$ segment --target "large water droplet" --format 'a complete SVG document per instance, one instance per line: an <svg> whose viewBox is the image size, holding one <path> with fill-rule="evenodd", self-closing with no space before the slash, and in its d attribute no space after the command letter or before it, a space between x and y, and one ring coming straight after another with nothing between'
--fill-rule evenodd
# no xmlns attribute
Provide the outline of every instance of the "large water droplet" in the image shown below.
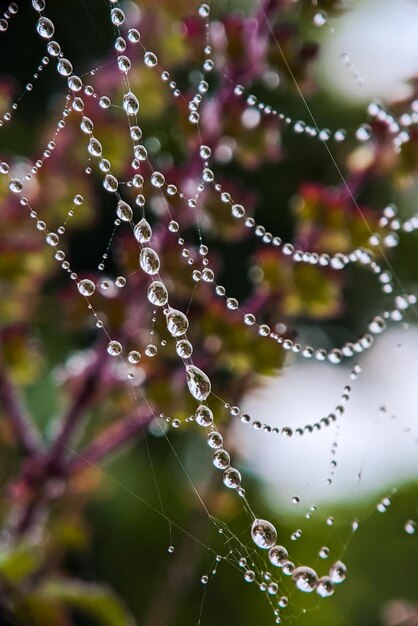
<svg viewBox="0 0 418 626"><path fill-rule="evenodd" d="M112 340L108 343L107 350L108 354L112 356L117 356L121 354L122 350L122 346L120 342L113 340Z"/></svg>
<svg viewBox="0 0 418 626"><path fill-rule="evenodd" d="M231 489L236 489L240 486L241 482L241 476L240 472L236 469L231 467L226 469L223 476L223 481L226 486Z"/></svg>
<svg viewBox="0 0 418 626"><path fill-rule="evenodd" d="M338 561L330 568L329 575L332 582L337 584L341 583L345 580L347 573L347 568L342 561Z"/></svg>
<svg viewBox="0 0 418 626"><path fill-rule="evenodd" d="M102 152L102 146L99 140L98 141L95 137L91 137L89 140L87 149L89 153L93 156L97 157L101 156Z"/></svg>
<svg viewBox="0 0 418 626"><path fill-rule="evenodd" d="M159 272L160 265L160 260L158 255L152 248L148 247L144 247L140 253L139 261L141 269L148 274L153 275Z"/></svg>
<svg viewBox="0 0 418 626"><path fill-rule="evenodd" d="M269 559L272 564L276 567L282 567L285 562L287 561L288 557L288 551L282 546L277 545L272 547L269 551Z"/></svg>
<svg viewBox="0 0 418 626"><path fill-rule="evenodd" d="M135 115L138 113L139 109L139 102L137 98L132 92L128 92L123 98L123 107L125 111L128 115Z"/></svg>
<svg viewBox="0 0 418 626"><path fill-rule="evenodd" d="M178 355L179 356L184 359L188 358L192 355L193 351L193 347L191 343L187 340L181 340L177 342L176 347L176 351Z"/></svg>
<svg viewBox="0 0 418 626"><path fill-rule="evenodd" d="M175 309L171 309L167 315L166 320L168 332L174 337L177 337L185 334L187 331L189 325L189 321L184 313L180 311Z"/></svg>
<svg viewBox="0 0 418 626"><path fill-rule="evenodd" d="M57 64L57 68L58 72L63 76L67 76L66 77L71 75L73 71L73 67L70 61L64 57L60 59L59 60Z"/></svg>
<svg viewBox="0 0 418 626"><path fill-rule="evenodd" d="M195 413L195 422L201 426L206 427L210 426L213 422L213 414L210 408L204 405L199 405Z"/></svg>
<svg viewBox="0 0 418 626"><path fill-rule="evenodd" d="M260 519L255 519L252 525L251 532L252 538L255 544L259 547L263 549L268 549L272 547L276 543L277 537L277 532L275 528L269 521Z"/></svg>
<svg viewBox="0 0 418 626"><path fill-rule="evenodd" d="M306 566L296 567L292 575L292 578L295 583L296 587L301 591L309 593L315 589L318 579L316 572L311 568Z"/></svg>
<svg viewBox="0 0 418 626"><path fill-rule="evenodd" d="M123 221L131 221L133 217L133 213L132 209L129 205L129 204L122 200L120 200L117 205L117 216Z"/></svg>
<svg viewBox="0 0 418 626"><path fill-rule="evenodd" d="M207 375L200 369L193 365L186 366L186 375L188 387L190 392L193 397L200 401L205 400L209 395L211 391L211 384L209 379Z"/></svg>
<svg viewBox="0 0 418 626"><path fill-rule="evenodd" d="M147 296L149 301L154 305L159 306L163 306L167 303L168 299L168 293L166 288L164 284L160 281L153 281L148 289Z"/></svg>
<svg viewBox="0 0 418 626"><path fill-rule="evenodd" d="M95 289L95 285L92 280L86 279L84 279L79 282L77 286L79 291L81 295L86 296L90 296L94 293Z"/></svg>
<svg viewBox="0 0 418 626"><path fill-rule="evenodd" d="M320 596L324 598L333 595L334 591L334 586L330 578L325 576L318 580L316 587L316 593Z"/></svg>
<svg viewBox="0 0 418 626"><path fill-rule="evenodd" d="M47 39L52 38L55 29L54 25L51 20L45 17L40 17L36 25L36 29L38 33L42 38Z"/></svg>
<svg viewBox="0 0 418 626"><path fill-rule="evenodd" d="M134 235L138 242L143 243L150 241L152 234L152 230L150 225L146 219L142 218L134 227Z"/></svg>

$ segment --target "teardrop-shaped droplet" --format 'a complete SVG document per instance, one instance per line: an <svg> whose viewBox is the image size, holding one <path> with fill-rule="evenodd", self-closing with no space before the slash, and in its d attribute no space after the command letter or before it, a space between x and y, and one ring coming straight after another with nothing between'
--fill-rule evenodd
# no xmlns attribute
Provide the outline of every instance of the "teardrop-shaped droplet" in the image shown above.
<svg viewBox="0 0 418 626"><path fill-rule="evenodd" d="M138 99L132 92L128 92L123 98L123 107L125 111L128 115L135 115L138 113L139 109L139 103Z"/></svg>
<svg viewBox="0 0 418 626"><path fill-rule="evenodd" d="M95 137L91 137L89 140L87 149L90 154L97 157L101 156L102 152L102 146L99 140L98 141Z"/></svg>
<svg viewBox="0 0 418 626"><path fill-rule="evenodd" d="M174 337L177 337L185 334L187 331L189 325L189 321L184 313L180 311L175 309L171 309L167 315L166 320L168 332Z"/></svg>
<svg viewBox="0 0 418 626"><path fill-rule="evenodd" d="M209 379L207 375L200 369L193 365L186 366L186 375L188 387L190 392L193 397L200 401L205 400L209 395L211 391L211 384Z"/></svg>
<svg viewBox="0 0 418 626"><path fill-rule="evenodd" d="M117 216L123 221L131 221L133 217L133 213L132 209L129 205L129 204L122 200L120 200L117 205Z"/></svg>
<svg viewBox="0 0 418 626"><path fill-rule="evenodd" d="M146 219L142 218L134 227L134 235L137 241L141 243L145 243L150 241L152 234L152 230L150 225Z"/></svg>
<svg viewBox="0 0 418 626"><path fill-rule="evenodd" d="M268 549L272 547L276 543L277 537L277 532L275 528L269 521L260 519L255 519L252 525L251 532L252 538L255 544L259 547L263 549Z"/></svg>
<svg viewBox="0 0 418 626"><path fill-rule="evenodd" d="M210 426L213 422L213 413L210 408L204 405L199 405L195 412L195 422L201 426L206 427Z"/></svg>
<svg viewBox="0 0 418 626"><path fill-rule="evenodd" d="M151 248L145 246L141 251L139 261L141 269L148 274L153 275L158 273L160 266L160 262L158 254Z"/></svg>
<svg viewBox="0 0 418 626"><path fill-rule="evenodd" d="M316 573L312 568L306 566L296 567L292 575L292 578L295 583L296 587L301 591L309 593L313 591L316 586L318 581L318 577Z"/></svg>
<svg viewBox="0 0 418 626"><path fill-rule="evenodd" d="M159 306L163 306L167 303L168 299L168 293L166 288L164 284L160 281L153 281L148 289L147 296L149 301L154 305Z"/></svg>

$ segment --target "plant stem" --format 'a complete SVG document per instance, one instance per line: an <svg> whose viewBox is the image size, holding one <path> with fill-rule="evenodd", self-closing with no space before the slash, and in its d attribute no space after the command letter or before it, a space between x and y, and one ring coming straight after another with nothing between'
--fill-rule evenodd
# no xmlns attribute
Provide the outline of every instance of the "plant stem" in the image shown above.
<svg viewBox="0 0 418 626"><path fill-rule="evenodd" d="M33 423L15 386L12 382L7 374L4 361L0 359L0 404L2 404L11 424L16 437L22 447L27 454L33 454L37 453L41 446L41 439L38 431Z"/></svg>
<svg viewBox="0 0 418 626"><path fill-rule="evenodd" d="M134 414L120 420L106 429L88 446L79 454L68 463L67 468L68 473L74 473L84 468L90 464L95 464L117 452L122 448L132 442L137 434L150 422L153 417L152 413L149 412L144 415Z"/></svg>

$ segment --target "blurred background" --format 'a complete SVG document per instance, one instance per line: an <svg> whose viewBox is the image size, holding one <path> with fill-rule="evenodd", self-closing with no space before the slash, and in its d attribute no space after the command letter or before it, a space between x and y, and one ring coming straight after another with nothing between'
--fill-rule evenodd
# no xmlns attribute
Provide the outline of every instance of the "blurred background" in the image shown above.
<svg viewBox="0 0 418 626"><path fill-rule="evenodd" d="M0 159L10 164L12 177L23 177L40 158L43 163L24 187L32 208L52 231L65 224L60 243L72 270L98 284L92 304L112 337L143 355L135 370L136 394L120 369L105 354L103 335L33 219L9 190L7 176L0 176L0 301L1 375L0 470L2 489L0 563L0 586L4 624L75 626L140 624L144 626L275 623L279 596L289 597L289 607L279 609L283 623L335 626L416 625L418 621L417 572L417 369L418 335L413 311L378 338L372 350L336 366L301 359L242 325L238 313L225 308L209 283L195 282L179 251L177 236L184 237L193 258L199 258L200 235L209 249L210 263L229 295L239 300L241 309L293 340L329 349L357 337L387 304L372 273L354 264L342 272L297 263L260 241L208 186L195 213L175 196L169 205L181 231L170 235L161 195L150 185L148 165L143 166L145 207L176 307L188 311L195 361L210 374L215 395L209 402L243 478L252 511L276 524L280 543L291 546L294 563L313 563L322 576L338 558L348 566L347 581L329 599L301 593L282 575L277 596L269 596L245 581L234 555L250 553L249 520L238 497L223 487L201 431L185 420L196 408L185 390L183 367L167 340L163 322L144 301L145 278L137 273L138 246L126 224L114 231L115 208L102 186L103 170L87 156L79 117L73 110L56 136L68 92L66 81L54 71L52 61L37 73L46 46L35 30L37 15L23 2L0 34L0 115L20 104L0 130ZM215 179L266 229L301 248L329 254L369 245L370 231L380 232L382 209L393 203L404 221L416 213L417 136L413 114L418 112L418 4L413 0L360 0L356 2L275 0L255 2L219 0L211 4L210 29L215 70L208 75L208 95L200 110L202 135L212 150ZM189 100L198 90L207 36L197 2L121 2L128 25L141 32L141 45L128 44L130 84L140 100L140 123L150 164L181 190L192 190L200 180L199 135L188 119L187 99L175 98L159 75L165 69ZM116 175L124 181L133 175L128 130L121 108L121 87L107 2L76 0L69 5L53 0L45 8L64 52L97 97L85 97L84 114L94 120L96 133ZM399 290L414 293L418 279L416 234L401 234L395 246L376 251L380 263L394 272ZM230 414L228 402L272 427L304 428L335 409L346 384L353 387L343 418L318 432L287 438L255 429ZM41 434L40 452L32 454L20 446L4 401L5 387L14 389ZM142 422L108 454L83 463L93 444L109 441L138 406ZM397 150L388 122L370 114L370 102L398 117L412 115L408 140ZM320 128L346 129L346 140L325 144L294 127L300 119L312 124L302 93ZM76 423L54 467L43 460L77 404ZM233 91L237 83L292 121L264 115ZM158 54L158 68L144 66L144 49ZM164 417L148 416L142 393ZM351 383L350 372L358 361L362 375ZM164 415L182 422L179 429L167 425ZM116 277L127 276L127 286L118 290ZM97 104L103 94L112 100L108 108ZM346 188L350 189L368 224L357 210ZM158 348L153 358L145 353L150 343ZM134 201L133 189L126 188L124 199ZM318 556L324 546L330 549L328 558ZM257 572L265 565L256 557Z"/></svg>

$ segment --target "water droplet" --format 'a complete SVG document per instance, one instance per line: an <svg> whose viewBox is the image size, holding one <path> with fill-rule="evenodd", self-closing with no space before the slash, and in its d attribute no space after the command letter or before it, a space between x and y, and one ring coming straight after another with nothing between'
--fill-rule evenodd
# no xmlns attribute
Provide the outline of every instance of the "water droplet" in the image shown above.
<svg viewBox="0 0 418 626"><path fill-rule="evenodd" d="M345 580L347 573L347 569L344 563L337 561L330 569L329 574L331 581L336 584L341 583Z"/></svg>
<svg viewBox="0 0 418 626"><path fill-rule="evenodd" d="M138 113L139 109L139 103L138 99L132 92L128 92L123 98L123 108L128 115L135 115Z"/></svg>
<svg viewBox="0 0 418 626"><path fill-rule="evenodd" d="M199 8L199 15L204 18L208 17L210 13L210 9L209 5L205 3L206 4L202 4Z"/></svg>
<svg viewBox="0 0 418 626"><path fill-rule="evenodd" d="M254 581L255 579L255 574L253 570L247 570L244 575L244 577L245 581L250 583Z"/></svg>
<svg viewBox="0 0 418 626"><path fill-rule="evenodd" d="M315 26L320 27L324 26L327 22L328 17L326 12L324 11L319 11L314 15L313 20L313 22Z"/></svg>
<svg viewBox="0 0 418 626"><path fill-rule="evenodd" d="M120 342L113 340L108 343L107 350L108 354L112 356L117 356L121 354L122 350L122 346Z"/></svg>
<svg viewBox="0 0 418 626"><path fill-rule="evenodd" d="M224 471L223 481L226 486L231 489L236 489L240 486L241 482L241 473L236 469L231 467Z"/></svg>
<svg viewBox="0 0 418 626"><path fill-rule="evenodd" d="M151 176L151 183L154 187L159 188L160 188L164 185L165 179L164 175L160 172L156 171Z"/></svg>
<svg viewBox="0 0 418 626"><path fill-rule="evenodd" d="M405 524L404 529L406 533L411 535L415 533L416 531L417 524L416 523L414 520L407 520L407 522Z"/></svg>
<svg viewBox="0 0 418 626"><path fill-rule="evenodd" d="M184 359L188 358L192 355L193 351L193 347L191 343L187 340L181 340L176 343L176 351L178 355L179 356Z"/></svg>
<svg viewBox="0 0 418 626"><path fill-rule="evenodd" d="M134 235L138 242L142 243L146 243L151 240L152 234L152 230L150 225L146 219L142 218L134 227Z"/></svg>
<svg viewBox="0 0 418 626"><path fill-rule="evenodd" d="M160 266L160 260L158 255L153 249L148 247L144 247L140 253L139 261L141 269L146 273L152 275L158 273Z"/></svg>
<svg viewBox="0 0 418 626"><path fill-rule="evenodd" d="M128 32L128 38L131 43L136 43L140 41L140 34L138 30L134 28L130 28Z"/></svg>
<svg viewBox="0 0 418 626"><path fill-rule="evenodd" d="M332 596L334 592L334 585L329 577L324 576L318 580L316 587L316 593L323 598Z"/></svg>
<svg viewBox="0 0 418 626"><path fill-rule="evenodd" d="M12 179L9 184L9 189L14 193L18 193L23 190L23 185L21 181L17 179Z"/></svg>
<svg viewBox="0 0 418 626"><path fill-rule="evenodd" d="M140 353L138 351L134 350L134 351L129 352L128 357L128 361L132 364L136 364L140 361L141 357Z"/></svg>
<svg viewBox="0 0 418 626"><path fill-rule="evenodd" d="M215 431L209 433L207 440L208 445L213 449L219 449L221 448L223 444L223 440L222 436L219 432Z"/></svg>
<svg viewBox="0 0 418 626"><path fill-rule="evenodd" d="M150 52L145 52L144 56L144 60L145 64L149 67L154 67L157 65L158 61L157 57L154 53Z"/></svg>
<svg viewBox="0 0 418 626"><path fill-rule="evenodd" d="M148 289L147 296L149 301L154 305L159 306L163 306L167 303L168 299L168 293L166 288L164 284L160 281L153 281Z"/></svg>
<svg viewBox="0 0 418 626"><path fill-rule="evenodd" d="M325 559L329 557L330 551L328 547L327 546L323 546L319 551L319 554L320 558Z"/></svg>
<svg viewBox="0 0 418 626"><path fill-rule="evenodd" d="M218 469L224 470L228 468L230 464L230 456L227 451L223 449L219 449L214 453L213 458L213 465Z"/></svg>
<svg viewBox="0 0 418 626"><path fill-rule="evenodd" d="M178 310L174 309L170 309L170 310L166 317L167 328L169 332L173 337L177 337L185 334L187 331L189 325L189 321L184 313Z"/></svg>
<svg viewBox="0 0 418 626"><path fill-rule="evenodd" d="M89 140L87 148L88 152L93 156L97 157L101 156L102 152L102 146L100 142L95 137L91 137Z"/></svg>
<svg viewBox="0 0 418 626"><path fill-rule="evenodd" d="M107 191L112 192L116 192L118 188L118 181L116 177L110 174L109 174L107 175L106 175L103 182L103 186Z"/></svg>
<svg viewBox="0 0 418 626"><path fill-rule="evenodd" d="M127 203L122 200L120 200L117 205L117 216L123 221L131 221L133 217L133 212L131 207Z"/></svg>
<svg viewBox="0 0 418 626"><path fill-rule="evenodd" d="M302 566L295 569L292 575L292 578L295 583L296 587L301 591L309 593L315 589L318 579L316 572L311 568L306 566Z"/></svg>
<svg viewBox="0 0 418 626"><path fill-rule="evenodd" d="M272 547L276 543L277 537L277 532L275 528L269 521L260 519L255 519L252 525L251 530L251 535L254 542L257 546L263 549L268 549Z"/></svg>
<svg viewBox="0 0 418 626"><path fill-rule="evenodd" d="M114 25L119 26L125 21L125 15L124 11L118 8L113 8L111 11L111 20Z"/></svg>
<svg viewBox="0 0 418 626"><path fill-rule="evenodd" d="M213 422L213 414L211 410L208 406L203 405L199 405L195 412L195 422L201 426L206 427L210 426Z"/></svg>
<svg viewBox="0 0 418 626"><path fill-rule="evenodd" d="M81 295L86 296L91 296L95 291L95 285L92 280L86 279L84 279L79 282L77 286L79 291Z"/></svg>
<svg viewBox="0 0 418 626"><path fill-rule="evenodd" d="M63 76L70 76L70 75L73 71L73 67L70 61L63 57L61 58L60 58L57 64L57 71Z"/></svg>
<svg viewBox="0 0 418 626"><path fill-rule="evenodd" d="M193 365L188 365L186 368L186 375L188 387L190 392L193 397L200 401L205 400L209 395L211 391L211 384L209 379L207 375L200 369Z"/></svg>
<svg viewBox="0 0 418 626"><path fill-rule="evenodd" d="M269 559L272 564L276 567L282 567L288 558L288 552L283 546L277 545L272 547L269 551Z"/></svg>
<svg viewBox="0 0 418 626"><path fill-rule="evenodd" d="M40 17L37 22L36 27L37 32L42 38L47 39L52 38L55 29L54 25L51 20L45 17Z"/></svg>

